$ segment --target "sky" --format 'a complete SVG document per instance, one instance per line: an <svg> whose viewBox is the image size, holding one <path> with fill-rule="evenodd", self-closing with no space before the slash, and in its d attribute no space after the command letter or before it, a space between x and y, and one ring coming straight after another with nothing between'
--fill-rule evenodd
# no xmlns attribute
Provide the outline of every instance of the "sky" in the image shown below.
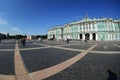
<svg viewBox="0 0 120 80"><path fill-rule="evenodd" d="M35 35L42 35L47 34L47 32L49 28L61 25L67 24L74 21L81 20L87 15L91 18L98 18L103 17L107 18L111 17L115 19L120 19L120 0L0 0L0 33L18 34Z"/></svg>

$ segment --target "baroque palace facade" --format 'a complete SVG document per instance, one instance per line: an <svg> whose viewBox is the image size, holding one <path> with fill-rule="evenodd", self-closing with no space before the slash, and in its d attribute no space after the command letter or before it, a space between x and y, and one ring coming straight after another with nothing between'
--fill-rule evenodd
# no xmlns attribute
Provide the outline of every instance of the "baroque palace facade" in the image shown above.
<svg viewBox="0 0 120 80"><path fill-rule="evenodd" d="M109 18L91 19L87 17L83 18L82 20L74 22L67 24L63 25L65 26L60 26L52 28L51 27L48 31L48 39L58 39L56 40L63 39L74 39L85 40L85 39L89 40L106 41L116 41L120 40L120 19L118 20L114 20L113 18Z"/></svg>

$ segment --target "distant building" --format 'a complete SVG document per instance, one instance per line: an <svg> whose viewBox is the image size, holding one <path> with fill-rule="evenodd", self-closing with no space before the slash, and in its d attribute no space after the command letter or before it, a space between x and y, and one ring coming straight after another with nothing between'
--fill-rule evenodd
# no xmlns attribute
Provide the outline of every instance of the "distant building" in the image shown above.
<svg viewBox="0 0 120 80"><path fill-rule="evenodd" d="M59 26L59 27L50 28L48 31L48 39L63 39L63 27Z"/></svg>
<svg viewBox="0 0 120 80"><path fill-rule="evenodd" d="M120 18L119 20L115 20L112 18L105 18L95 19L97 18L91 19L87 17L83 18L82 20L74 22L67 24L63 25L65 26L60 26L52 28L51 27L48 31L48 39L52 38L57 39L65 39L67 38L72 39L76 39L85 40L85 39L89 40L93 40L102 41L100 40L109 41L116 41L120 40Z"/></svg>
<svg viewBox="0 0 120 80"><path fill-rule="evenodd" d="M27 38L25 39L31 40L33 38L31 36L27 36Z"/></svg>

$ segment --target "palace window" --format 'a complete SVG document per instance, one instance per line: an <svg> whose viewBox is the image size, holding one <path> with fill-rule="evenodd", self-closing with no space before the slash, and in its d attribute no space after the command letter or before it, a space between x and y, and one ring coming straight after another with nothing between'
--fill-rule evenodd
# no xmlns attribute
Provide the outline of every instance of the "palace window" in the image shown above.
<svg viewBox="0 0 120 80"><path fill-rule="evenodd" d="M84 25L83 30L85 30L85 26Z"/></svg>
<svg viewBox="0 0 120 80"><path fill-rule="evenodd" d="M86 26L86 29L88 29L88 26Z"/></svg>

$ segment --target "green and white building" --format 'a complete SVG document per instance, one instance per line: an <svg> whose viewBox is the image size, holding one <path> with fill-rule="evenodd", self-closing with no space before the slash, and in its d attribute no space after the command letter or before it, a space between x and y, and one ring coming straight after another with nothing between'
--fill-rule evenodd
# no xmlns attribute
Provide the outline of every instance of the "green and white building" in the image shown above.
<svg viewBox="0 0 120 80"><path fill-rule="evenodd" d="M115 20L112 18L103 18L95 19L97 18L91 19L87 17L83 18L82 20L74 22L68 23L70 24L65 24L64 26L60 26L51 28L48 30L48 39L54 38L58 40L61 39L65 39L69 38L70 39L74 39L85 40L85 39L89 40L93 40L102 41L100 40L109 41L116 41L120 40L120 18L119 20Z"/></svg>

